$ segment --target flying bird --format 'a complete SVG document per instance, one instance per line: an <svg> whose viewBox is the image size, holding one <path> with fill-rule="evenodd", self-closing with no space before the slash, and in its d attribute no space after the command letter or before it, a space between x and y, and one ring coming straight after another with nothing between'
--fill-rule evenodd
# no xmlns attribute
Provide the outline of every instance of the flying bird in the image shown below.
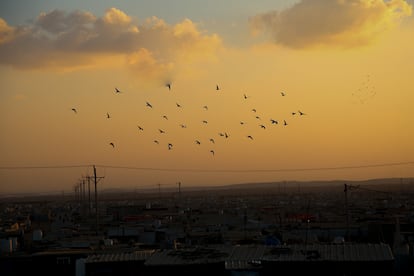
<svg viewBox="0 0 414 276"><path fill-rule="evenodd" d="M167 82L166 87L168 87L169 90L171 90L171 85L172 84L168 83Z"/></svg>
<svg viewBox="0 0 414 276"><path fill-rule="evenodd" d="M141 131L143 131L143 128L142 127L138 125L138 129Z"/></svg>
<svg viewBox="0 0 414 276"><path fill-rule="evenodd" d="M243 125L246 123L242 121L241 122L240 120L240 124Z"/></svg>
<svg viewBox="0 0 414 276"><path fill-rule="evenodd" d="M283 92L281 92L281 96L285 96L286 94Z"/></svg>
<svg viewBox="0 0 414 276"><path fill-rule="evenodd" d="M168 143L168 149L171 150L173 146L171 143Z"/></svg>
<svg viewBox="0 0 414 276"><path fill-rule="evenodd" d="M253 137L250 135L249 135L246 137L250 139L253 140Z"/></svg>
<svg viewBox="0 0 414 276"><path fill-rule="evenodd" d="M296 112L291 112L292 115L296 115Z"/></svg>
<svg viewBox="0 0 414 276"><path fill-rule="evenodd" d="M244 99L247 99L248 97L245 93L244 95Z"/></svg>
<svg viewBox="0 0 414 276"><path fill-rule="evenodd" d="M161 134L165 134L165 131L161 129L158 129Z"/></svg>
<svg viewBox="0 0 414 276"><path fill-rule="evenodd" d="M210 150L210 153L212 153L213 157L215 153L214 150Z"/></svg>
<svg viewBox="0 0 414 276"><path fill-rule="evenodd" d="M186 128L186 125L184 124L180 124L181 128Z"/></svg>
<svg viewBox="0 0 414 276"><path fill-rule="evenodd" d="M258 116L255 116L256 119L260 120L262 119Z"/></svg>
<svg viewBox="0 0 414 276"><path fill-rule="evenodd" d="M71 110L76 114L77 114L77 112L76 108L72 108Z"/></svg>
<svg viewBox="0 0 414 276"><path fill-rule="evenodd" d="M220 90L220 89L219 85L216 85L216 90Z"/></svg>
<svg viewBox="0 0 414 276"><path fill-rule="evenodd" d="M154 107L148 102L146 102L146 106L150 107L150 108Z"/></svg>
<svg viewBox="0 0 414 276"><path fill-rule="evenodd" d="M208 106L207 107L206 105L202 107L206 110L208 110Z"/></svg>
<svg viewBox="0 0 414 276"><path fill-rule="evenodd" d="M108 143L114 148L115 146L113 142Z"/></svg>
<svg viewBox="0 0 414 276"><path fill-rule="evenodd" d="M159 141L158 140L154 140L154 143L159 144Z"/></svg>
<svg viewBox="0 0 414 276"><path fill-rule="evenodd" d="M209 141L212 141L210 142L215 143L215 140L212 138L210 138Z"/></svg>
<svg viewBox="0 0 414 276"><path fill-rule="evenodd" d="M274 124L278 124L278 121L273 119L270 119L271 123Z"/></svg>
<svg viewBox="0 0 414 276"><path fill-rule="evenodd" d="M209 122L205 120L201 121L205 124L207 124Z"/></svg>
<svg viewBox="0 0 414 276"><path fill-rule="evenodd" d="M266 127L262 124L259 125L259 126L264 129L266 129Z"/></svg>
<svg viewBox="0 0 414 276"><path fill-rule="evenodd" d="M106 113L106 115L108 119L111 118L109 113Z"/></svg>
<svg viewBox="0 0 414 276"><path fill-rule="evenodd" d="M195 140L195 143L199 145L202 143L198 140Z"/></svg>
<svg viewBox="0 0 414 276"><path fill-rule="evenodd" d="M115 86L115 93L118 94L122 92L117 88Z"/></svg>
<svg viewBox="0 0 414 276"><path fill-rule="evenodd" d="M176 103L176 106L180 108L181 107L183 107L178 103Z"/></svg>
<svg viewBox="0 0 414 276"><path fill-rule="evenodd" d="M284 121L284 125L287 126L288 125L285 119Z"/></svg>
<svg viewBox="0 0 414 276"><path fill-rule="evenodd" d="M226 138L230 137L229 136L225 131L224 136Z"/></svg>
<svg viewBox="0 0 414 276"><path fill-rule="evenodd" d="M299 113L299 115L303 116L301 115L306 115L306 114L300 111L298 111Z"/></svg>
<svg viewBox="0 0 414 276"><path fill-rule="evenodd" d="M168 117L165 115L162 116L162 117L167 120L168 120Z"/></svg>

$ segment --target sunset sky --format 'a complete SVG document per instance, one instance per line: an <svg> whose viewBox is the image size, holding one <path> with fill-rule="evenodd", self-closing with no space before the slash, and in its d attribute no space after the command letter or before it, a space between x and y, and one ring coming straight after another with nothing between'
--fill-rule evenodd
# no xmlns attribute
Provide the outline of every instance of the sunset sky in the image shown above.
<svg viewBox="0 0 414 276"><path fill-rule="evenodd" d="M406 178L414 176L414 30L413 1L391 0L272 0L186 1L182 0L58 1L1 0L0 5L0 193L72 191L82 177L93 173L92 165L96 165L98 176L105 176L100 188L136 188L175 184L181 181L182 186L213 185L275 181L335 180L340 179L359 180L390 177Z"/></svg>

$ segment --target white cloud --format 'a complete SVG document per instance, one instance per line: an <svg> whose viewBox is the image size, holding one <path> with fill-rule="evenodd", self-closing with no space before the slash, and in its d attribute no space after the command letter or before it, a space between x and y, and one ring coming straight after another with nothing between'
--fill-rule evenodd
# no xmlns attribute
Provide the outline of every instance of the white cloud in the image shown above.
<svg viewBox="0 0 414 276"><path fill-rule="evenodd" d="M198 29L197 25L187 18L174 25L169 25L161 19L154 17L144 20L142 24L137 24L132 18L122 11L115 8L109 8L102 17L97 17L89 12L79 11L68 13L58 10L40 14L32 25L16 27L10 26L0 17L0 64L27 69L41 69L45 68L62 69L93 65L97 59L103 56L123 56L128 60L126 64L135 70L152 72L156 75L154 70L169 71L176 63L204 61L214 58L216 52L221 46L221 39L215 34L209 35Z"/></svg>

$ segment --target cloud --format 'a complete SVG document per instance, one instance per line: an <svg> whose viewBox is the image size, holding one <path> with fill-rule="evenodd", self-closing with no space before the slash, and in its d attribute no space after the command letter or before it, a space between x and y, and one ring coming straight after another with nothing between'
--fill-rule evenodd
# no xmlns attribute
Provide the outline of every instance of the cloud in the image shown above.
<svg viewBox="0 0 414 276"><path fill-rule="evenodd" d="M275 43L294 48L302 48L318 46L356 47L372 43L380 34L394 27L403 18L411 15L411 7L406 1L400 0L391 0L387 1L379 0L302 0L288 9L281 11L272 11L262 14L257 15L249 19L249 22L254 34L265 32L269 32Z"/></svg>
<svg viewBox="0 0 414 276"><path fill-rule="evenodd" d="M111 56L124 56L126 63L130 68L144 72L151 72L150 75L157 75L154 71L159 70L164 72L172 69L176 63L206 61L215 57L215 53L221 46L221 39L215 34L210 35L199 30L197 25L187 18L173 26L156 17L152 17L145 20L140 24L121 10L114 8L109 8L102 17L97 17L89 12L81 11L76 11L69 13L59 10L54 10L47 13L42 13L35 19L33 24L26 26L10 26L0 17L0 64L7 65L22 69L60 69L75 68L81 66L92 66L97 63L100 58Z"/></svg>

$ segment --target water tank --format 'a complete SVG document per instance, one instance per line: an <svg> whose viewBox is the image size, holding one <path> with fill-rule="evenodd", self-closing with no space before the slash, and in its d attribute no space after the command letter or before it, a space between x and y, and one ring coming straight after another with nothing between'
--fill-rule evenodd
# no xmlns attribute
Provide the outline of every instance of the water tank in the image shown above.
<svg viewBox="0 0 414 276"><path fill-rule="evenodd" d="M107 246L113 246L113 240L111 239L104 239L104 245Z"/></svg>
<svg viewBox="0 0 414 276"><path fill-rule="evenodd" d="M340 236L336 236L333 241L334 244L341 244L345 243L345 241L344 237Z"/></svg>
<svg viewBox="0 0 414 276"><path fill-rule="evenodd" d="M41 229L35 229L33 232L33 241L41 241L43 237L43 233Z"/></svg>

